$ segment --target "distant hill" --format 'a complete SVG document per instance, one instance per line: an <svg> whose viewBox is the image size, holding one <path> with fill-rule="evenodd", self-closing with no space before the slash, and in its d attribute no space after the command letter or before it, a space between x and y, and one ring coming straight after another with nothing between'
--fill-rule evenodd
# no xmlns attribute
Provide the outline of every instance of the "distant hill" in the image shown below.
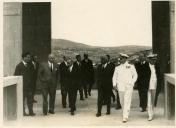
<svg viewBox="0 0 176 128"><path fill-rule="evenodd" d="M98 60L99 62L99 57L104 54L108 54L112 57L110 58L117 58L119 54L119 53L123 52L128 54L132 54L137 53L143 51L150 50L153 48L146 46L140 46L130 45L126 46L110 47L92 46L80 43L74 42L69 40L61 39L52 39L52 51L57 57L59 62L60 61L62 60L62 56L65 55L70 57L75 58L75 54L77 53L81 54L88 53L90 58L91 58L96 64Z"/></svg>
<svg viewBox="0 0 176 128"><path fill-rule="evenodd" d="M77 43L69 40L61 39L52 39L52 47L53 49L64 48L88 48L91 46L87 45L81 43Z"/></svg>

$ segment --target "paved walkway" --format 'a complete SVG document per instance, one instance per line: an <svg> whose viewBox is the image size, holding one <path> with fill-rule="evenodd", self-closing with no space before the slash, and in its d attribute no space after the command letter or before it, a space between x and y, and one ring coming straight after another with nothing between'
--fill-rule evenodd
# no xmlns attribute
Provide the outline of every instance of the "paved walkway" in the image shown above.
<svg viewBox="0 0 176 128"><path fill-rule="evenodd" d="M114 103L113 105L112 103L111 115L106 115L106 107L104 106L102 110L102 116L97 118L95 115L97 110L97 91L93 89L92 96L87 99L83 101L77 100L77 110L74 116L71 116L69 112L68 113L69 108L62 108L60 91L57 92L56 100L55 113L54 115L50 114L46 116L43 116L42 111L42 96L40 95L35 96L35 99L37 99L38 103L34 105L34 111L37 115L34 117L25 117L20 121L13 123L15 122L9 122L8 121L7 126L15 125L19 127L24 126L38 127L41 126L55 126L59 127L68 126L82 126L80 127L87 126L139 126L145 126L149 127L158 126L173 126L174 128L174 120L168 120L164 118L164 102L163 95L162 93L159 97L158 107L155 110L155 118L154 120L149 122L148 120L148 116L147 112L140 112L138 96L138 92L136 91L133 92L133 96L131 110L129 121L126 123L122 123L122 113L121 109L116 111ZM79 95L78 98L79 100Z"/></svg>

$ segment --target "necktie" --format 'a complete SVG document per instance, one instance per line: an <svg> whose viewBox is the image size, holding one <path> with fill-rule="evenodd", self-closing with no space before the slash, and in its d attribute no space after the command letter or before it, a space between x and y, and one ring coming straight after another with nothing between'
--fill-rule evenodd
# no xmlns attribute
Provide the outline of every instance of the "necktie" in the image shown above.
<svg viewBox="0 0 176 128"><path fill-rule="evenodd" d="M51 62L50 69L52 73L53 69L53 67L52 69L53 65Z"/></svg>

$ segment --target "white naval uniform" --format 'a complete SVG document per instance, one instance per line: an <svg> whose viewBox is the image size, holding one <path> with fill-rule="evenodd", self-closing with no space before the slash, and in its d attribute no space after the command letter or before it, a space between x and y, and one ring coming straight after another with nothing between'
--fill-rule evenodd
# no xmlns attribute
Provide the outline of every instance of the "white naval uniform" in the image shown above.
<svg viewBox="0 0 176 128"><path fill-rule="evenodd" d="M148 105L148 113L149 117L153 117L154 113L154 101L156 90L157 83L157 79L156 74L155 65L151 65L149 62L150 72L151 70L151 75L149 83L148 98L147 107Z"/></svg>
<svg viewBox="0 0 176 128"><path fill-rule="evenodd" d="M123 115L123 119L126 118L128 119L129 114L130 110L132 96L133 90L133 88L138 76L137 75L136 69L135 69L134 65L132 65L127 62L124 62L126 63L120 65L116 67L114 72L113 79L113 86L117 89L119 93L120 101L122 107Z"/></svg>

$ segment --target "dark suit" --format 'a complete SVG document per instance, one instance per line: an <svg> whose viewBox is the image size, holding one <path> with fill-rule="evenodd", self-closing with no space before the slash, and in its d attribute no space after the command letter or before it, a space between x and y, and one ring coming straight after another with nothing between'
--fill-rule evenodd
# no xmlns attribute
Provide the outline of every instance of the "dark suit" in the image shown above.
<svg viewBox="0 0 176 128"><path fill-rule="evenodd" d="M112 79L114 72L115 68L115 64L111 62L110 61L107 65L108 69L109 67L110 73L111 79ZM120 102L118 91L115 92L117 92L116 99L117 97L116 101L117 99L117 104L116 108L120 108L121 107ZM111 95L113 98L114 100L115 98L115 94L114 96L113 90ZM113 86L112 82L111 81L111 86Z"/></svg>
<svg viewBox="0 0 176 128"><path fill-rule="evenodd" d="M20 74L23 78L23 115L25 112L25 98L27 101L27 105L29 110L29 114L33 114L33 105L32 90L32 82L31 84L32 78L32 74L31 69L29 64L26 65L26 66L22 63L24 62L20 62L16 67L14 75L19 76Z"/></svg>
<svg viewBox="0 0 176 128"><path fill-rule="evenodd" d="M79 66L76 60L73 64L73 71L75 75L74 77L75 81L75 85L79 88L80 98L81 99L83 99L83 79L82 66L80 62Z"/></svg>
<svg viewBox="0 0 176 128"><path fill-rule="evenodd" d="M84 61L83 59L81 63L82 65L83 80L84 88L85 97L87 97L87 91L90 92L91 92L91 89L94 82L94 71L92 62L89 58L86 62L85 58ZM89 85L88 91L87 89L87 85Z"/></svg>
<svg viewBox="0 0 176 128"><path fill-rule="evenodd" d="M54 112L55 98L56 93L57 81L57 65L55 64L53 64L53 69L51 70L50 66L49 68L49 63L47 62L45 63L40 64L40 65L38 73L38 79L40 80L42 87L43 103L43 113L46 114L47 114L48 110L48 103L47 98L49 93L49 111Z"/></svg>
<svg viewBox="0 0 176 128"><path fill-rule="evenodd" d="M32 86L33 100L34 98L35 93L36 89L37 79L38 75L37 77L38 73L39 63L37 62L32 63L31 61L30 66L31 64L32 76Z"/></svg>
<svg viewBox="0 0 176 128"><path fill-rule="evenodd" d="M148 63L147 62L143 63L139 62L135 64L135 66L138 76L137 82L137 86L138 90L140 103L140 107L145 110L147 106L147 95L148 89L150 78L150 68Z"/></svg>
<svg viewBox="0 0 176 128"><path fill-rule="evenodd" d="M59 67L60 77L61 88L62 102L63 107L66 107L66 100L68 91L67 90L68 75L67 72L68 74L68 66L64 63L66 62L62 62Z"/></svg>
<svg viewBox="0 0 176 128"><path fill-rule="evenodd" d="M98 94L98 113L101 114L102 104L103 106L103 102L104 100L107 105L107 112L110 113L111 98L112 92L112 87L113 89L112 82L112 77L111 73L112 73L111 69L108 65L104 68L102 64L98 66L97 71L97 78Z"/></svg>
<svg viewBox="0 0 176 128"><path fill-rule="evenodd" d="M76 78L77 76L76 75L77 73L75 69L74 68L73 66L71 72L69 67L68 71L67 69L67 74L65 75L67 75L66 79L67 77L66 86L66 87L68 91L69 102L69 106L71 110L71 112L74 112L76 109L76 103L77 95L77 91L79 88L79 86L77 82L77 78Z"/></svg>

